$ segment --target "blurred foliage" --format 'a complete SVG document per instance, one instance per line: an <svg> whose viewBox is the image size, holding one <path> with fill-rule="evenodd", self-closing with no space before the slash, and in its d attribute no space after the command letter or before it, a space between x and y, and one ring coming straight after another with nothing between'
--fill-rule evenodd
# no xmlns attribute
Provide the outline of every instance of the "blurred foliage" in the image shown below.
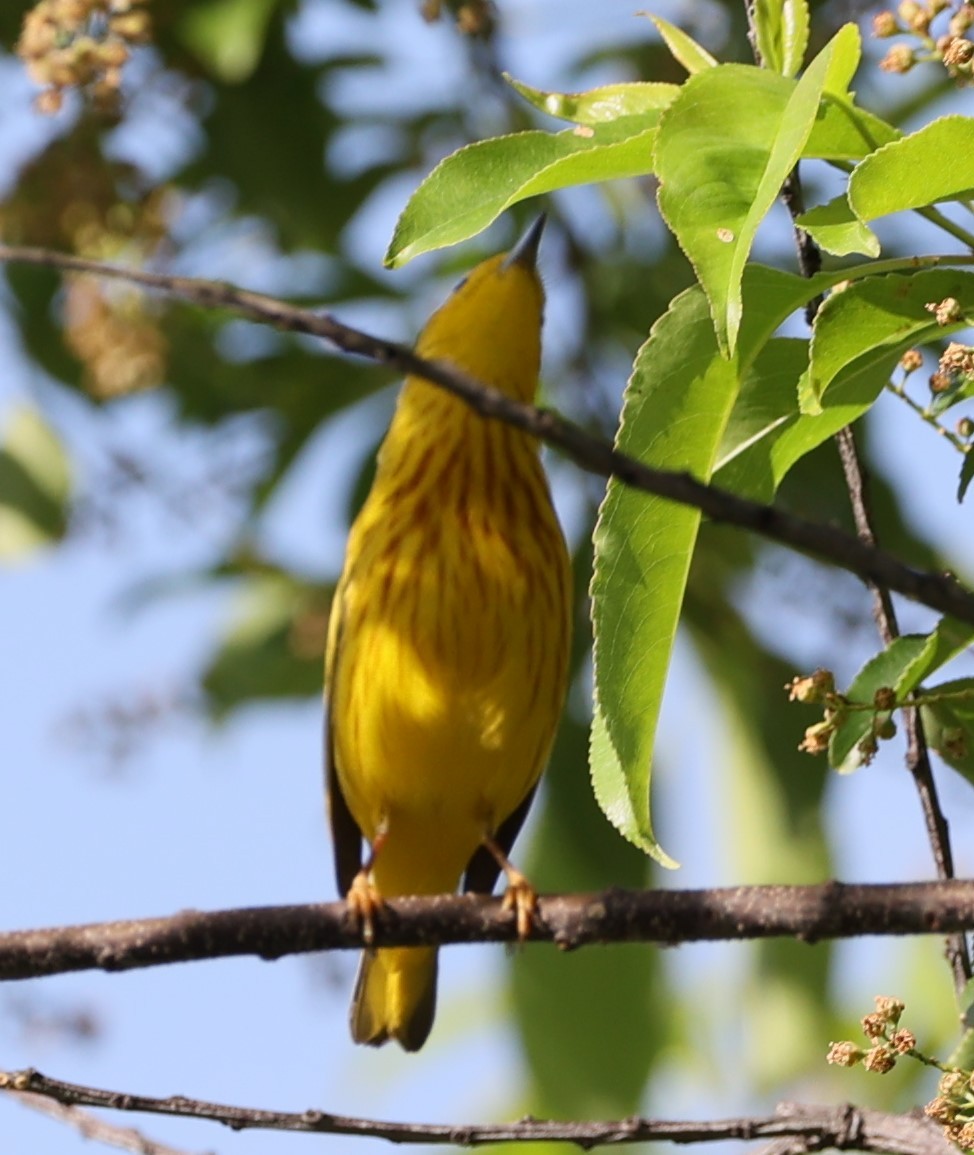
<svg viewBox="0 0 974 1155"><path fill-rule="evenodd" d="M424 4L442 23L426 29L412 5L326 0L168 0L153 7L153 41L126 65L118 109L102 112L72 100L53 122L36 118L33 148L3 189L0 222L3 239L229 279L373 320L375 330L400 313L405 331L419 321L410 301L429 302L443 294L431 263L391 277L358 251L384 214L453 147L542 124L499 78L522 5L501 0L489 19L482 3ZM390 379L383 369L339 359L289 335L251 335L222 316L45 271L9 268L5 304L50 415L6 415L0 442L0 556L13 554L12 515L47 543L70 535L70 499L83 505L91 478L81 473L69 489L71 451L51 431L67 397L93 415L149 387L163 390L177 428L218 437L244 418L255 420L263 451L220 554L197 577L229 588L233 604L224 637L201 673L202 700L214 720L254 703L319 694L324 624L339 557L322 573L297 573L277 558L241 563L276 514L274 501L332 424ZM829 948L777 941L748 948L745 976L711 1023L697 1008L712 1007L709 988L643 947L524 952L512 968L512 1006L531 1077L521 1104L538 1113L579 1116L634 1112L673 1055L717 1053L722 1029L750 1032L742 1061L761 1088L814 1079L829 1036L857 1015L840 1004ZM800 560L782 567L774 551L704 523L688 583L683 628L717 704L724 741L717 780L725 830L716 865L733 882L816 881L836 871L821 809L827 766L796 751L803 719L785 707L782 687L796 670L790 625L808 617L807 602L836 629L820 643L824 654L870 635L869 600L852 582L826 580ZM546 352L546 383L553 402L595 430L615 431L625 375L650 327L693 274L656 215L654 181L643 179L552 197L547 280L559 306L558 339ZM541 798L526 869L543 890L645 884L652 875L647 859L617 836L595 805L586 768L590 665L587 591L597 486L574 473L566 506L577 511L575 688ZM556 77L547 66L522 79L571 92L599 83L635 78L677 83L683 75L642 19L612 42L589 23L560 54ZM849 524L848 500L830 444L807 455L783 483L780 501L808 516ZM674 17L720 59L749 60L742 3L685 4ZM907 517L892 485L877 475L873 495L881 539L919 566L950 565ZM316 457L315 477L362 499L379 431L363 420L357 462L348 478L336 479ZM811 51L816 52L850 14L835 2L812 4ZM887 118L922 112L944 93L943 77L933 70L902 102ZM0 43L12 53L28 3L0 4ZM438 86L408 62L421 37L428 62L463 81ZM763 238L763 259L793 266L789 237ZM874 67L856 78L861 104L881 91ZM746 594L756 588L778 608L762 622ZM917 965L917 987L948 979ZM869 1085L873 1101L897 1095L880 1082ZM404 54L396 39L406 24L411 44ZM468 262L446 254L440 268Z"/></svg>

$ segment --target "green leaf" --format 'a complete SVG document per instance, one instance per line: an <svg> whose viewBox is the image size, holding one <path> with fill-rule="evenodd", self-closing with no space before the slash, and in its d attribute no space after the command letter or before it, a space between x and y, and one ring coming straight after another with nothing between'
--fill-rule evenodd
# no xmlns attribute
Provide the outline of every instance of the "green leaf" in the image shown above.
<svg viewBox="0 0 974 1155"><path fill-rule="evenodd" d="M26 555L63 537L66 531L68 519L68 501L71 487L69 461L62 443L37 410L26 405L17 405L8 417L0 443L0 561L19 560Z"/></svg>
<svg viewBox="0 0 974 1155"><path fill-rule="evenodd" d="M918 131L886 145L862 161L850 175L848 195L853 211L863 220L871 220L891 213L930 205L939 202L974 197L974 118L955 115L936 120Z"/></svg>
<svg viewBox="0 0 974 1155"><path fill-rule="evenodd" d="M534 1087L516 1109L545 1117L599 1118L624 1116L637 1110L651 1069L668 1046L668 1005L665 996L668 980L660 951L650 947L629 944L575 952L521 951L509 963L516 1020ZM566 712L545 778L540 816L522 869L540 891L594 892L610 885L644 888L650 883L650 863L646 856L615 833L596 805L584 768L586 724ZM575 571L580 575L589 573L589 563Z"/></svg>
<svg viewBox="0 0 974 1155"><path fill-rule="evenodd" d="M858 253L873 257L879 256L880 245L877 237L853 212L845 195L841 195L824 205L817 206L797 218L796 223L810 235L820 247L831 254L840 256Z"/></svg>
<svg viewBox="0 0 974 1155"><path fill-rule="evenodd" d="M974 478L974 451L969 447L964 456L960 471L957 498L958 503L962 502L971 483Z"/></svg>
<svg viewBox="0 0 974 1155"><path fill-rule="evenodd" d="M679 92L679 85L651 82L634 82L609 85L578 93L557 93L534 88L516 80L505 73L505 78L511 86L533 106L544 113L577 124L592 125L612 122L628 116L638 116L660 112L669 105Z"/></svg>
<svg viewBox="0 0 974 1155"><path fill-rule="evenodd" d="M584 126L556 134L529 131L479 142L465 147L443 160L421 184L398 219L385 264L396 268L422 253L460 242L483 230L510 206L527 198L568 186L643 175L651 170L652 147L659 111L600 125Z"/></svg>
<svg viewBox="0 0 974 1155"><path fill-rule="evenodd" d="M281 6L281 0L197 0L193 5L187 5L178 23L178 32L187 45L217 78L228 83L238 83L248 78L256 67L263 50L268 26L275 9Z"/></svg>
<svg viewBox="0 0 974 1155"><path fill-rule="evenodd" d="M596 558L592 585L595 703L590 759L596 798L609 819L624 835L664 865L674 865L653 834L649 793L653 747L660 704L700 518L698 511L635 492L610 480L595 532ZM736 365L718 354L704 296L696 287L676 297L639 352L626 392L616 447L657 467L688 471L702 479L708 478L736 391Z"/></svg>
<svg viewBox="0 0 974 1155"><path fill-rule="evenodd" d="M944 391L933 394L927 407L928 412L934 416L939 416L957 404L974 397L974 376L967 376L959 374Z"/></svg>
<svg viewBox="0 0 974 1155"><path fill-rule="evenodd" d="M715 479L720 485L759 500L769 501L791 469L810 452L867 412L885 387L889 374L883 366L862 365L847 373L827 392L820 415L808 416L798 410L795 394L796 384L807 362L807 346L804 341L776 339L755 363L752 370L744 377L737 403L722 444Z"/></svg>
<svg viewBox="0 0 974 1155"><path fill-rule="evenodd" d="M819 311L812 340L810 365L800 384L799 399L803 413L814 415L821 413L824 394L841 375L868 365L882 365L888 373L905 350L962 328L970 322L962 320L947 326L940 325L925 305L951 297L956 298L964 309L974 310L974 274L947 269L919 271L911 276L890 275L870 277L854 283L830 296Z"/></svg>
<svg viewBox="0 0 974 1155"><path fill-rule="evenodd" d="M796 75L802 65L808 41L809 19L807 4L802 0L757 0L752 9L758 50L764 66L789 77Z"/></svg>
<svg viewBox="0 0 974 1155"><path fill-rule="evenodd" d="M974 627L944 617L929 635L905 635L868 661L856 676L846 692L846 697L853 703L872 704L877 690L891 687L899 701L916 688L924 678L941 667L969 646L974 638ZM876 712L869 710L851 711L832 733L829 745L829 764L843 773L851 772L862 764L862 756L858 748L859 743L872 732ZM889 717L891 711L883 711L878 714L880 720Z"/></svg>
<svg viewBox="0 0 974 1155"><path fill-rule="evenodd" d="M926 688L931 693L964 693L966 697L921 706L921 713L928 743L944 762L974 785L974 678L963 678Z"/></svg>
<svg viewBox="0 0 974 1155"><path fill-rule="evenodd" d="M313 615L310 621L325 621L320 591L311 591L296 580L281 573L269 573L250 577L245 581L230 627L203 674L201 682L212 717L221 719L234 710L256 701L287 698L305 698L321 692L324 633L321 629L320 644L300 645L302 617Z"/></svg>
<svg viewBox="0 0 974 1155"><path fill-rule="evenodd" d="M782 29L783 59L782 70L785 76L796 76L803 64L809 36L809 11L805 0L783 0L781 21Z"/></svg>
<svg viewBox="0 0 974 1155"><path fill-rule="evenodd" d="M836 281L843 273L820 274L807 279L755 264L747 266L742 284L744 316L738 351L741 374L740 389L715 461L715 475L721 485L760 500L770 500L788 471L800 459L870 407L887 382L887 375L876 372L851 375L830 390L823 415L814 419L801 416L797 403L797 383L808 364L807 340L771 337L789 316Z"/></svg>
<svg viewBox="0 0 974 1155"><path fill-rule="evenodd" d="M660 17L649 13L645 13L654 25L674 59L685 68L690 75L717 66L717 60L679 27Z"/></svg>
<svg viewBox="0 0 974 1155"><path fill-rule="evenodd" d="M946 1060L946 1066L967 1071L974 1069L974 979L968 981L957 1000L961 1024L965 1028L956 1047Z"/></svg>
<svg viewBox="0 0 974 1155"><path fill-rule="evenodd" d="M819 117L812 130L803 152L803 158L836 161L857 161L881 146L900 137L900 131L874 114L857 107L851 98L828 93L824 95Z"/></svg>
<svg viewBox="0 0 974 1155"><path fill-rule="evenodd" d="M797 84L751 66L729 65L692 75L660 121L654 164L661 183L658 199L661 212L694 267L710 301L719 347L726 356L734 351L742 316L741 278L757 228L778 197L782 185L802 153L816 118L833 54L856 37L847 27L822 51Z"/></svg>

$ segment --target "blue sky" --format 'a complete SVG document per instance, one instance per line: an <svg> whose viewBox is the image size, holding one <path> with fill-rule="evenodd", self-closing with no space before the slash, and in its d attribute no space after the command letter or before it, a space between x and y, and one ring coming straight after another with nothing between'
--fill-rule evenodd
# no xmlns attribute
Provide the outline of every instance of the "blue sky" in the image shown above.
<svg viewBox="0 0 974 1155"><path fill-rule="evenodd" d="M227 623L233 595L213 592L164 599L145 612L132 612L123 595L146 578L190 570L212 556L235 528L233 503L220 504L187 529L149 497L126 500L118 534L92 531L0 575L0 685L4 686L0 835L6 882L0 898L0 927L13 929L241 905L318 901L335 897L319 770L321 711L316 703L250 710L214 732L188 713L148 736L129 763L114 767L71 742L69 720L79 712L131 694L167 698L191 681ZM353 1048L345 1022L354 966L351 956L278 961L232 960L116 975L79 974L0 988L1 1067L33 1066L67 1080L160 1095L173 1094L295 1110L311 1107L386 1118L447 1121L506 1118L517 1113L524 1075L515 1040L503 1023L500 949L464 948L443 952L440 1014L434 1035L420 1057ZM673 885L707 885L733 861L712 772L723 754L717 729L701 728L680 690L700 679L693 653L680 649L661 733L662 764L680 763L681 782L659 781L659 805L684 868ZM126 445L177 476L195 477L207 466L208 444L174 425L164 399L152 396L123 400L101 421L35 378L5 325L0 332L0 423L18 401L38 400L90 470L108 445ZM276 504L265 532L275 555L319 572L338 572L343 545L341 471L389 408L383 395L318 441ZM902 878L930 876L929 856L909 783L894 757L832 787L829 818L846 878L888 880L890 859L861 832L880 810L885 837L897 840ZM881 404L876 429L917 525L947 543L969 574L974 570L974 545L953 502L957 461L900 406ZM509 44L512 68L536 85L553 84L578 35L553 2L525 2L514 7ZM447 85L463 74L448 31L421 24L411 3L391 4L378 25L384 46L397 45L400 76L415 68ZM179 1120L138 1119L145 1133L191 1151L277 1152L307 1142L337 1150L348 1141L231 1132ZM30 90L15 66L4 62L0 74L0 170L16 165L53 128L29 111ZM0 1129L10 1149L43 1154L73 1150L81 1141L16 1104L0 1098ZM900 966L883 943L849 945L848 995L866 1001ZM364 207L349 243L377 269L401 202L392 193ZM90 1041L21 1029L19 1006L45 1016L80 1008L89 1011L101 1029ZM624 4L602 6L591 30L606 44L647 31ZM686 982L720 993L716 947L680 951ZM330 36L361 44L363 16L344 27L315 16L309 3L300 39ZM949 781L944 794L960 832L974 820L974 797L966 785ZM700 1107L696 1088L675 1078L666 1089L672 1115ZM793 641L810 665L819 660L824 640L815 629ZM247 244L224 249L221 276L246 268ZM568 326L569 303L555 304L548 335ZM709 1099L707 1109L735 1106L733 1084ZM961 871L974 868L970 838L958 841ZM409 333L409 320L374 326L392 337ZM718 800L702 822L696 800L702 791ZM698 7L703 22L721 17L715 5ZM351 78L347 99L365 100ZM850 673L864 653L844 656ZM546 39L541 63L535 49L538 34Z"/></svg>

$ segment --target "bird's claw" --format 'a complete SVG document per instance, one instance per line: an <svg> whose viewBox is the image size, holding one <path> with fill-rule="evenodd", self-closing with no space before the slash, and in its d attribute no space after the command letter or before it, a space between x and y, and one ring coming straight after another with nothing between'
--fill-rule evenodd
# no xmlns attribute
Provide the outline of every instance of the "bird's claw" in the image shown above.
<svg viewBox="0 0 974 1155"><path fill-rule="evenodd" d="M374 938L374 919L384 904L382 897L366 871L360 871L354 878L345 898L348 913L360 928L363 941L366 946L371 946Z"/></svg>

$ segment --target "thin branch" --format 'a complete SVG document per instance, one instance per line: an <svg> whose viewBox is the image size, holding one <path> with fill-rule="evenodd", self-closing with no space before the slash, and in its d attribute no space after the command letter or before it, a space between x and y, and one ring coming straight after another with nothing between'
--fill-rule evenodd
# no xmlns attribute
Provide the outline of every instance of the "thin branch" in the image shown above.
<svg viewBox="0 0 974 1155"><path fill-rule="evenodd" d="M839 431L835 437L858 536L866 544L874 546L878 543L873 527L868 479L863 469L852 428L848 426ZM870 582L868 584L873 596L873 617L884 646L889 646L899 635L898 622L890 593L887 588Z"/></svg>
<svg viewBox="0 0 974 1155"><path fill-rule="evenodd" d="M946 1155L950 1149L936 1124L929 1120L860 1109L849 1105L821 1106L782 1104L773 1115L699 1122L659 1120L635 1117L612 1121L566 1122L526 1118L507 1124L418 1124L389 1122L339 1115L317 1109L289 1112L230 1106L177 1096L157 1098L69 1084L30 1070L0 1073L0 1090L26 1090L47 1096L61 1103L208 1120L224 1124L234 1130L255 1129L382 1138L395 1143L476 1146L502 1142L568 1141L584 1150L600 1145L619 1145L653 1140L687 1144L725 1140L794 1137L803 1140L802 1151L830 1148L894 1153L898 1155Z"/></svg>
<svg viewBox="0 0 974 1155"><path fill-rule="evenodd" d="M974 929L974 880L885 884L827 883L809 886L761 886L682 891L609 889L600 893L542 896L529 939L568 949L594 943L631 942L676 943L790 937L806 942L866 936L943 934ZM0 933L0 982L94 969L113 971L250 954L270 961L291 954L362 947L361 932L343 902L200 912L186 911L174 916ZM517 941L516 922L498 899L467 894L387 900L374 921L375 947Z"/></svg>
<svg viewBox="0 0 974 1155"><path fill-rule="evenodd" d="M903 386L891 380L886 385L887 390L906 404L916 415L949 443L954 449L964 455L971 450L971 446L954 432L944 426L928 409L917 402L913 397L908 394Z"/></svg>
<svg viewBox="0 0 974 1155"><path fill-rule="evenodd" d="M907 742L907 765L915 783L939 879L954 878L953 859L947 820L940 803L919 710L906 708L904 713ZM862 464L852 426L847 426L835 435L859 542L870 548L878 548L871 507L868 476ZM821 253L815 241L798 225L797 220L804 210L799 167L795 167L783 186L782 195L792 219L801 272L804 277L813 277L822 267ZM873 595L873 615L883 645L888 647L900 634L889 584L869 577L866 582ZM963 932L948 936L945 952L953 973L956 990L960 993L971 976L971 960L967 941ZM813 326L822 298L811 301L806 316L809 324Z"/></svg>
<svg viewBox="0 0 974 1155"><path fill-rule="evenodd" d="M800 271L802 276L809 279L813 277L821 270L822 264L821 250L811 235L794 222L793 232ZM793 222L805 212L804 200L799 168L797 165L786 179L782 187L781 196ZM824 299L824 294L819 294L811 299L806 306L805 315L808 324L812 325Z"/></svg>
<svg viewBox="0 0 974 1155"><path fill-rule="evenodd" d="M404 346L370 336L343 324L327 314L310 312L274 298L212 282L121 268L39 249L0 246L0 261L17 262L114 278L176 295L201 306L227 308L254 321L322 338L341 349L419 376L452 392L485 418L503 421L559 448L581 468L601 476L614 476L623 484L700 510L714 521L733 524L894 590L935 610L974 624L974 595L949 575L915 570L887 552L866 545L848 533L828 525L817 524L697 480L687 474L654 469L614 449L610 443L547 409L520 403L447 364L423 360Z"/></svg>
<svg viewBox="0 0 974 1155"><path fill-rule="evenodd" d="M922 721L918 708L905 708L903 712L907 743L906 763L915 784L938 877L951 880L955 874L948 822L940 802ZM861 461L852 427L847 427L837 433L836 438L859 539L871 546L878 544L873 524L868 478ZM869 582L874 601L873 614L883 644L888 647L900 634L895 610L888 588ZM960 993L971 976L971 962L968 943L964 932L948 936L945 946L945 953L954 978L955 989Z"/></svg>
<svg viewBox="0 0 974 1155"><path fill-rule="evenodd" d="M123 1128L98 1118L78 1106L67 1105L57 1096L51 1096L43 1093L11 1090L8 1086L7 1091L11 1098L32 1110L64 1123L77 1130L83 1138L95 1141L140 1155L187 1155L187 1152L148 1138L135 1128ZM0 1087L4 1077L0 1076Z"/></svg>

